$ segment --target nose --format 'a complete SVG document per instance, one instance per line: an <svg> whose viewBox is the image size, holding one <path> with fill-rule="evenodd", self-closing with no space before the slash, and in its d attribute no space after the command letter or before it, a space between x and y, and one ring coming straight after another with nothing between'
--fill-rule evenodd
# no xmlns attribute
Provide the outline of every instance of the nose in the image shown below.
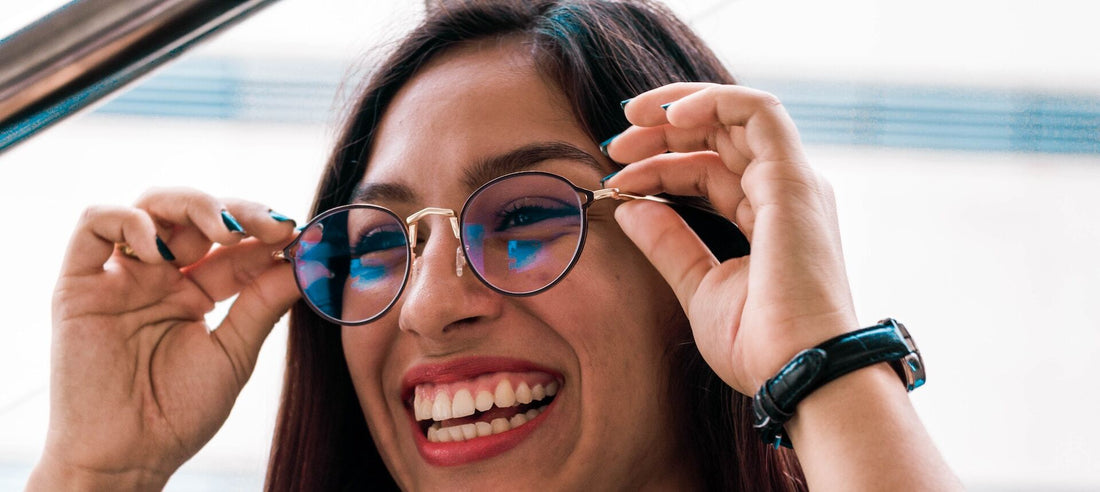
<svg viewBox="0 0 1100 492"><path fill-rule="evenodd" d="M414 336L427 352L438 354L459 350L484 335L486 322L499 317L503 301L502 296L482 284L466 267L457 233L456 222L453 217L433 216L421 218L410 225L410 241L415 236L425 237L425 220L431 226L422 251L414 258L412 269L399 313L399 325L402 332Z"/></svg>

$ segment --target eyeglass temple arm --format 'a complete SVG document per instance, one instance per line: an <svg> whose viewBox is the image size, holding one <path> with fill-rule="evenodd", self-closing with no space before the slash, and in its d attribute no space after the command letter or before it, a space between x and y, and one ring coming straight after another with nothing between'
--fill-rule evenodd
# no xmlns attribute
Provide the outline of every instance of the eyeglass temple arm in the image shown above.
<svg viewBox="0 0 1100 492"><path fill-rule="evenodd" d="M607 188L593 191L593 195L592 202L608 198L622 201L637 200L639 199L653 201L666 204L674 204L677 202L660 197L648 195L640 195L622 192L619 188Z"/></svg>
<svg viewBox="0 0 1100 492"><path fill-rule="evenodd" d="M292 246L298 242L297 235L295 238L287 247L282 250L272 252L271 257L276 261L278 261L290 263L292 260L288 251ZM303 225L295 229L295 231L299 236L304 231L307 226Z"/></svg>

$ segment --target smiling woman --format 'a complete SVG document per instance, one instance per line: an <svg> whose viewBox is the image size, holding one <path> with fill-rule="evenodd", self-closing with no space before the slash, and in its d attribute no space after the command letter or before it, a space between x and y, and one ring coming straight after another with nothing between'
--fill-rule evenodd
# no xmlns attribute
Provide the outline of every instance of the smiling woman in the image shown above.
<svg viewBox="0 0 1100 492"><path fill-rule="evenodd" d="M132 208L91 208L76 232L56 291L51 433L30 487L155 488L214 435L251 372L260 345L279 316L292 309L286 378L268 475L269 490L509 488L771 490L894 488L946 489L958 486L924 431L887 361L907 357L901 373L914 388L923 369L905 330L890 322L858 335L845 275L830 188L806 162L795 128L774 96L738 86L706 47L665 9L645 1L442 2L382 63L354 108L319 187L311 221L293 241L293 227L263 205L184 190L151 191ZM826 365L828 374L797 387L816 353L844 353L865 364ZM226 320L213 332L201 321L213 302L239 295ZM868 353L843 342L874 348L882 329L910 351Z"/></svg>

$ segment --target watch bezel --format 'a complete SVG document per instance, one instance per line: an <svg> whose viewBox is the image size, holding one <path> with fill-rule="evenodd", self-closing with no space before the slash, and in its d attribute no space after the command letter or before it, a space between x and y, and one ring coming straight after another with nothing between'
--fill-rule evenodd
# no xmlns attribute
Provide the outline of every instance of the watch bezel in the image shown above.
<svg viewBox="0 0 1100 492"><path fill-rule="evenodd" d="M895 362L895 369L904 380L906 386L906 390L910 392L923 385L926 379L925 366L918 347L906 328L903 324L892 318L885 318L878 323L889 326L898 334L898 338L904 342L910 353Z"/></svg>

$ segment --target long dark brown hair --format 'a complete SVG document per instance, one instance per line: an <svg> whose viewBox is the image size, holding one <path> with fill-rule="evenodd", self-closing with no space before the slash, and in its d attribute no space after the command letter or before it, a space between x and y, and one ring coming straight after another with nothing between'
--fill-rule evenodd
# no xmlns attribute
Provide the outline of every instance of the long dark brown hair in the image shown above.
<svg viewBox="0 0 1100 492"><path fill-rule="evenodd" d="M574 0L546 1L436 1L423 22L401 41L391 55L378 67L354 107L320 183L313 207L313 215L348 202L367 167L366 159L381 118L399 89L429 60L464 42L515 35L530 43L536 67L547 80L557 85L571 105L574 116L594 141L601 141L629 126L618 102L648 90L677 81L703 81L731 84L736 81L698 37L664 7L646 0L616 1ZM396 488L370 437L342 352L340 328L319 318L301 301L291 311L286 374L267 478L268 490L386 490ZM710 490L805 490L804 477L792 452L767 448L751 428L751 399L732 390L712 372L700 355L686 326L681 341L669 348L672 386L684 425L678 437L693 455L702 482Z"/></svg>

